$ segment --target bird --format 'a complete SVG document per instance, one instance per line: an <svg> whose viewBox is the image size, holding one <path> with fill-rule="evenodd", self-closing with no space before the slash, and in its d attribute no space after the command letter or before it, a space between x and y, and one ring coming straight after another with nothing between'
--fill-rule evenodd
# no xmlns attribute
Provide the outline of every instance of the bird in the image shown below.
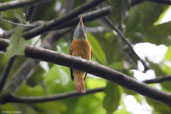
<svg viewBox="0 0 171 114"><path fill-rule="evenodd" d="M87 41L86 29L85 25L84 25L82 17L81 17L79 22L75 30L73 35L73 39L70 47L70 55L74 56L88 60L90 60L91 62L92 54L92 47L88 40ZM87 73L77 69L71 68L70 67L71 77L75 84L75 90L79 93L84 93L86 92L85 87L85 81L84 83Z"/></svg>

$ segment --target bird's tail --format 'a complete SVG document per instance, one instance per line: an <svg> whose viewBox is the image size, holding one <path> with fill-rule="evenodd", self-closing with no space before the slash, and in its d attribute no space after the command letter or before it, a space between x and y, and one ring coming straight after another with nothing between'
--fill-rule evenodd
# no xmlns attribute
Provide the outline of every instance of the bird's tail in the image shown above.
<svg viewBox="0 0 171 114"><path fill-rule="evenodd" d="M75 85L75 90L80 93L85 93L86 92L85 89L85 85L84 80L85 79L81 80L74 79Z"/></svg>

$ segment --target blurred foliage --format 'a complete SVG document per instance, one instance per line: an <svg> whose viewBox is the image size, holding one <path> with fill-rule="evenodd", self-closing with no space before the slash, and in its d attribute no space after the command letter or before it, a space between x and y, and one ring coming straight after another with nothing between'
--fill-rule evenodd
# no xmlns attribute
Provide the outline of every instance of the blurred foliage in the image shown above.
<svg viewBox="0 0 171 114"><path fill-rule="evenodd" d="M150 68L154 70L156 77L159 77L171 74L171 39L170 41L171 33L171 21L160 24L160 20L161 20L170 6L151 2L143 2L135 6L131 6L129 0L109 0L100 6L105 6L109 5L112 7L112 11L109 17L113 22L125 35L133 44L147 42L159 45L162 44L169 47L164 58L160 63L156 63L146 60L150 67ZM95 77L88 73L85 83L86 89L91 89L101 87L105 87L105 91L89 95L78 97L73 97L57 101L44 103L16 104L18 103L8 103L4 105L0 105L0 111L19 111L23 114L132 114L127 109L124 103L124 96L128 95L132 95L140 105L145 98L140 97L136 92L123 88L116 84L105 80L105 79ZM84 24L89 27L93 27L102 26L106 31L102 33L91 34L91 32L87 33L88 39L93 49L93 53L92 60L96 62L117 70L130 76L133 77L133 74L131 70L134 67L125 55L130 53L130 51L126 44L119 40L118 35L114 32L109 31L110 29L99 19ZM43 96L62 93L74 90L74 82L71 80L69 68L50 63L48 63L46 71L40 64L31 74L30 78L24 84L23 83L15 94L19 96ZM16 32L12 35L10 45L7 52L8 56L4 53L0 51L0 74L1 74L10 56L22 53L26 42L21 38L22 28L10 24L2 21L0 21L0 28L5 31L14 28ZM30 22L33 22L41 20L51 20L59 17L64 14L59 13L66 2L63 0L54 0L52 1L36 5ZM25 23L25 15L22 8L18 8L0 12L0 17L7 20L19 23ZM63 53L69 54L69 50L73 32L71 34L65 35L60 38L53 50ZM169 107L161 103L147 98L146 101L152 108L152 114L170 114L171 110ZM26 58L19 56L16 59L10 75L11 77L22 64ZM171 81L160 83L159 85L164 92L171 92ZM75 8L86 2L86 0L75 0L73 8ZM136 64L137 61L131 53L131 58ZM126 70L124 62L128 64L129 68ZM6 2L11 0L0 0L0 2ZM29 40L29 45L34 40ZM26 11L28 7L24 7ZM43 38L44 34L40 37Z"/></svg>

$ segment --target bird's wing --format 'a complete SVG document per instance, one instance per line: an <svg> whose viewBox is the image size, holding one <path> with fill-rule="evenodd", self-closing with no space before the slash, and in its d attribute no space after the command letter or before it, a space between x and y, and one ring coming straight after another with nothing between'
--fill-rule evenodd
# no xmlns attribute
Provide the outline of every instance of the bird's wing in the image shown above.
<svg viewBox="0 0 171 114"><path fill-rule="evenodd" d="M91 49L91 59L92 61L93 52ZM86 76L87 76L87 72L86 72L84 80L85 80Z"/></svg>
<svg viewBox="0 0 171 114"><path fill-rule="evenodd" d="M74 79L72 68L70 68L71 78L73 81ZM70 55L72 55L72 46L70 49Z"/></svg>

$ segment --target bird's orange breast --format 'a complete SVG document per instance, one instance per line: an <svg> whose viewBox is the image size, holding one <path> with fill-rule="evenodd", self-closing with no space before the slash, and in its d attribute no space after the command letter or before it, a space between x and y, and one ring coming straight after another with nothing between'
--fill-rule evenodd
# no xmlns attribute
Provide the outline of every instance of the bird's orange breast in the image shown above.
<svg viewBox="0 0 171 114"><path fill-rule="evenodd" d="M74 56L80 56L82 58L89 60L91 60L91 56L92 48L89 42L87 41L89 40L73 40L71 46L71 51L72 49L71 55Z"/></svg>

